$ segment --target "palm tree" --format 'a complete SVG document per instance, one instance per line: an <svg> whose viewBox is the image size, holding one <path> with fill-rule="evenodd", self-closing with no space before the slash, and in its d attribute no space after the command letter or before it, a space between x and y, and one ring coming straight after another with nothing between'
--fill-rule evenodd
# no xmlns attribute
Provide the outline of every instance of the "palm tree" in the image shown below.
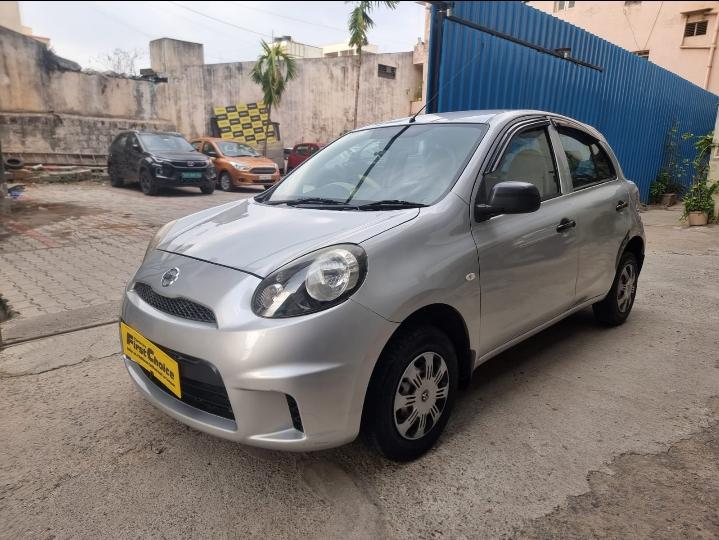
<svg viewBox="0 0 719 540"><path fill-rule="evenodd" d="M286 87L287 82L297 77L297 65L294 57L286 52L279 43L270 45L263 40L261 44L263 50L251 71L250 76L253 81L261 87L263 94L263 100L268 111L268 123L265 129L265 134L263 154L267 155L267 139L269 126L271 122L271 114L273 106L278 106Z"/></svg>
<svg viewBox="0 0 719 540"><path fill-rule="evenodd" d="M367 31L374 26L374 22L370 16L371 11L375 8L383 5L390 9L395 9L400 1L356 1L352 2L355 6L350 13L348 21L348 26L350 34L349 45L356 48L357 54L357 73L355 89L355 100L354 107L353 128L357 127L358 102L360 82L360 75L362 59L362 50L363 46L368 45Z"/></svg>

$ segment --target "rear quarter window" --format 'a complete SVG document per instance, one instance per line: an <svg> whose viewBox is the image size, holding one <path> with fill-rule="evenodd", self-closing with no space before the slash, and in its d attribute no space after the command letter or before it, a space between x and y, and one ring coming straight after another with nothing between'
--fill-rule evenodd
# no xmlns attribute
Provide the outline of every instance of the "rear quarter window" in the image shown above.
<svg viewBox="0 0 719 540"><path fill-rule="evenodd" d="M617 174L609 157L597 139L582 131L560 125L557 129L562 146L568 163L573 186L575 190L614 179Z"/></svg>

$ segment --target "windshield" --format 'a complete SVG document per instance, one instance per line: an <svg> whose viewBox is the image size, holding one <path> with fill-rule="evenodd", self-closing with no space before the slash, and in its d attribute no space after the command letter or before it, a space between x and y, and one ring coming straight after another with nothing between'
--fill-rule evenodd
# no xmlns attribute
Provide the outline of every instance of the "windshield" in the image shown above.
<svg viewBox="0 0 719 540"><path fill-rule="evenodd" d="M268 197L262 197L261 202L280 204L284 201L297 201L305 198L332 204L358 205L388 201L426 205L434 203L451 188L474 150L487 130L485 124L411 124L403 126L381 127L350 133L311 157L274 189Z"/></svg>
<svg viewBox="0 0 719 540"><path fill-rule="evenodd" d="M194 152L197 150L192 146L182 137L178 135L152 133L152 134L144 133L138 135L144 147L151 152Z"/></svg>
<svg viewBox="0 0 719 540"><path fill-rule="evenodd" d="M232 141L216 142L220 151L224 156L231 157L255 157L261 155L251 147L245 144Z"/></svg>

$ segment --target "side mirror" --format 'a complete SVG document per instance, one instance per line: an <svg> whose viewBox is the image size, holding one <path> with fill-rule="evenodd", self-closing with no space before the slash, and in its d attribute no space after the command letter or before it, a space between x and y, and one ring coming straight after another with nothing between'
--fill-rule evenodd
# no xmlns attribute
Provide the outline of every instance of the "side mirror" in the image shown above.
<svg viewBox="0 0 719 540"><path fill-rule="evenodd" d="M511 181L497 183L491 190L487 204L477 204L475 207L475 217L476 221L483 221L493 216L503 214L513 214L530 213L539 209L541 202L541 197L536 186L527 182Z"/></svg>
<svg viewBox="0 0 719 540"><path fill-rule="evenodd" d="M139 143L135 142L133 142L132 145L131 145L134 150L140 151L140 147Z"/></svg>

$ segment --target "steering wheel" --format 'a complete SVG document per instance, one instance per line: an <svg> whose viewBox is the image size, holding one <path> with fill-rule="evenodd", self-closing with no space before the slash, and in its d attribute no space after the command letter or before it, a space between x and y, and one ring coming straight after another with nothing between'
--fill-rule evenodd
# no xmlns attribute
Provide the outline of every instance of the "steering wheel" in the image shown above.
<svg viewBox="0 0 719 540"><path fill-rule="evenodd" d="M338 182L333 182L326 185L321 188L322 196L324 197L337 198L348 198L355 190L358 185L347 182L337 181ZM362 187L368 186L376 190L381 189L377 182L366 176L362 183Z"/></svg>

